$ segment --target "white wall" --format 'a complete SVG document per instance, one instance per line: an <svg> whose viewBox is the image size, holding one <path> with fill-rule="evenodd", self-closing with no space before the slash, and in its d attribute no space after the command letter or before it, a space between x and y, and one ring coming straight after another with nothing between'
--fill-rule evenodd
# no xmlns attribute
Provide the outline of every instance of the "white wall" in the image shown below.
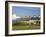
<svg viewBox="0 0 46 37"><path fill-rule="evenodd" d="M5 0L0 0L0 37L5 37L4 35L5 35L5 22L4 22L5 20L4 19L5 19ZM24 36L14 36L14 37L46 37L46 31L45 34L40 34L40 35L24 35ZM46 0L24 0L24 1L29 1L29 2L43 2L46 3ZM45 15L45 19L46 19L46 15ZM45 14L46 14L46 11ZM13 37L13 36L10 36ZM46 24L46 22L45 23ZM22 0L21 0L22 1ZM46 5L45 6L46 6ZM46 25L45 25L46 26ZM46 28L46 27L45 28ZM46 30L46 29L45 29Z"/></svg>

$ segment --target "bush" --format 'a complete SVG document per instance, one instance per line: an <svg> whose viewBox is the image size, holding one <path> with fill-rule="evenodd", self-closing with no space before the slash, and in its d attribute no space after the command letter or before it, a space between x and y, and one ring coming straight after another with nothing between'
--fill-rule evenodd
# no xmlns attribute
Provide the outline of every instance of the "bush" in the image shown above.
<svg viewBox="0 0 46 37"><path fill-rule="evenodd" d="M36 26L40 26L40 21L36 21Z"/></svg>
<svg viewBox="0 0 46 37"><path fill-rule="evenodd" d="M33 25L35 24L31 22L31 25Z"/></svg>

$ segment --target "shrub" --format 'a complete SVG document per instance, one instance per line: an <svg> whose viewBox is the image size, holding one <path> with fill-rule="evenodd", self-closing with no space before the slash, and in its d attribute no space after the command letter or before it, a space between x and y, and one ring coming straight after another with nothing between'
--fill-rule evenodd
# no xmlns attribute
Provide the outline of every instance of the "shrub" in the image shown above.
<svg viewBox="0 0 46 37"><path fill-rule="evenodd" d="M35 24L31 22L31 25L33 25Z"/></svg>

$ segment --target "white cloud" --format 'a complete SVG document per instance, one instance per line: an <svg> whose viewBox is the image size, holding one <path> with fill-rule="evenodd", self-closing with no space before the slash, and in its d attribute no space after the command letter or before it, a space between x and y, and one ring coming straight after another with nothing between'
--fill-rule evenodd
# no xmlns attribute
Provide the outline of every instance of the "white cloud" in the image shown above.
<svg viewBox="0 0 46 37"><path fill-rule="evenodd" d="M13 14L12 17L12 19L16 19L16 14Z"/></svg>
<svg viewBox="0 0 46 37"><path fill-rule="evenodd" d="M12 19L20 18L22 17L16 16L16 14L13 14L12 17Z"/></svg>

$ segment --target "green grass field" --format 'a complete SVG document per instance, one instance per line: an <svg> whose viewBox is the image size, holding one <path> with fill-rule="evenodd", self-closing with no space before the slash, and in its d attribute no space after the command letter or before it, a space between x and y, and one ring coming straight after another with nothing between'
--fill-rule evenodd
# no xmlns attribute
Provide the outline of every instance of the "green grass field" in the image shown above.
<svg viewBox="0 0 46 37"><path fill-rule="evenodd" d="M12 25L12 30L29 30L36 29L40 29L40 23L38 23L34 24L28 21L17 21L16 23Z"/></svg>
<svg viewBox="0 0 46 37"><path fill-rule="evenodd" d="M36 29L40 29L40 26L13 26L13 30L25 30Z"/></svg>

